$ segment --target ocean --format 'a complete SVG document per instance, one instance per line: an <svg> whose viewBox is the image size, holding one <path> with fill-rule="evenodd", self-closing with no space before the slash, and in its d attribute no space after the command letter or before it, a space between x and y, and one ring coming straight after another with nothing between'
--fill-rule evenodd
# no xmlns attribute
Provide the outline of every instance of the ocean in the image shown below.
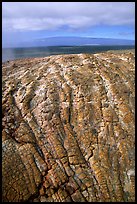
<svg viewBox="0 0 137 204"><path fill-rule="evenodd" d="M10 60L25 58L38 57L44 57L52 55L65 54L70 54L89 53L96 53L104 51L113 50L119 50L134 49L135 47L136 46L122 45L123 46L117 45L107 46L93 45L90 45L86 46L58 46L40 47L22 48L3 48L2 51L2 62L4 62Z"/></svg>

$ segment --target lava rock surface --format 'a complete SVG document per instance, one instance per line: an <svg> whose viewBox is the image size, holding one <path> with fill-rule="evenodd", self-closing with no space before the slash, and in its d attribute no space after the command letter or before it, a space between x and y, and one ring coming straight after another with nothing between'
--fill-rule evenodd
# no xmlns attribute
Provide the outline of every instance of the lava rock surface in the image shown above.
<svg viewBox="0 0 137 204"><path fill-rule="evenodd" d="M130 51L117 53L119 52L107 52L95 54L80 54L58 55L41 58L33 58L10 61L3 64L2 71L2 179L2 192L3 202L107 202L123 202L135 201L135 187L134 183L135 179L135 129L134 131L135 122L134 118L135 112L135 60L134 52Z"/></svg>

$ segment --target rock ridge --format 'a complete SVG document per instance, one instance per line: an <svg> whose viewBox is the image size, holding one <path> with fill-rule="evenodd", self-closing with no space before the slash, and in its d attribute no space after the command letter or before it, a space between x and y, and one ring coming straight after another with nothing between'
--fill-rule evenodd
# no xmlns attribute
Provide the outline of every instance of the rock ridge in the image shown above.
<svg viewBox="0 0 137 204"><path fill-rule="evenodd" d="M108 52L93 54L80 54L58 55L41 58L33 58L10 61L3 64L2 71L2 192L3 202L125 202L135 202L135 121L134 117L135 113L135 56L133 51L121 52L119 53L110 51Z"/></svg>

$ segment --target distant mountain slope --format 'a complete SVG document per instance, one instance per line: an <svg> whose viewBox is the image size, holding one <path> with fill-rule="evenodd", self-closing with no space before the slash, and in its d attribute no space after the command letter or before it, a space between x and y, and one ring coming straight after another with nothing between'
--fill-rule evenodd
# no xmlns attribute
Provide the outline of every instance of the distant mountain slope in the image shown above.
<svg viewBox="0 0 137 204"><path fill-rule="evenodd" d="M133 40L117 39L105 38L99 38L81 37L63 37L57 36L59 37L50 37L38 39L22 43L21 47L25 47L42 46L73 46L90 45L134 45L135 43L135 41Z"/></svg>

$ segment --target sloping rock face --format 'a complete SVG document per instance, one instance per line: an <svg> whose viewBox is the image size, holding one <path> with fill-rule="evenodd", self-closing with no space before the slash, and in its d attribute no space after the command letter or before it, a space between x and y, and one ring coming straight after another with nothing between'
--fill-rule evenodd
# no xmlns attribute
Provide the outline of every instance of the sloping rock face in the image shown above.
<svg viewBox="0 0 137 204"><path fill-rule="evenodd" d="M3 64L2 73L3 85L2 108L2 189L3 202L38 202L72 202L94 202L135 201L135 195L134 183L135 171L134 158L135 154L134 150L135 146L134 141L134 111L135 106L134 101L135 94L134 90L135 86L134 67L134 53L130 51L118 53L109 52L96 54L85 54L59 55L42 58L25 59L7 62Z"/></svg>

